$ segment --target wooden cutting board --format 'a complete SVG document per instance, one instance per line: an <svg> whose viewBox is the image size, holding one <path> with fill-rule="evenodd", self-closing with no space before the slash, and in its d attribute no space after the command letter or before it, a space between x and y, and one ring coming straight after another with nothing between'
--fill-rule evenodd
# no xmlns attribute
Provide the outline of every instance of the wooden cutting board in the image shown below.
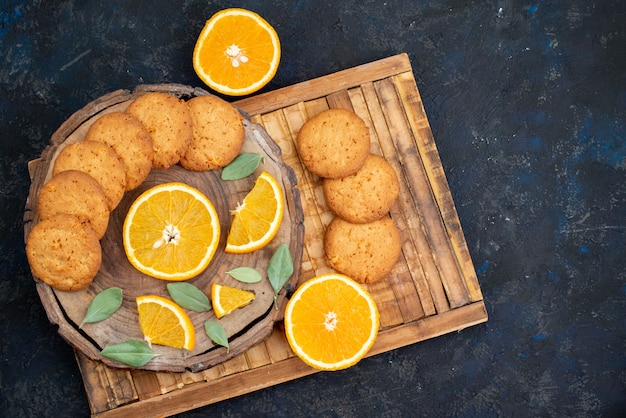
<svg viewBox="0 0 626 418"><path fill-rule="evenodd" d="M368 287L380 309L381 331L369 355L374 355L488 321L480 288L436 146L407 55L401 54L378 61L238 101L236 105L248 113L253 121L263 126L282 151L283 160L295 171L304 215L305 237L299 282L331 270L325 261L322 243L323 231L333 217L324 202L320 179L310 174L299 161L294 144L298 130L307 119L330 107L342 107L354 110L369 126L371 134L371 151L385 157L393 166L401 181L400 196L391 213L402 234L403 244L401 258L387 279ZM258 390L317 372L293 355L285 338L281 323L277 322L272 334L266 339L235 358L203 371L178 373L115 369L76 353L93 417L148 416L167 416Z"/></svg>
<svg viewBox="0 0 626 418"><path fill-rule="evenodd" d="M125 193L120 203L111 213L106 233L101 240L102 264L92 283L85 289L74 292L57 291L41 281L37 281L38 292L51 322L59 327L60 335L78 351L92 360L98 360L112 367L123 368L128 367L100 355L100 350L109 345L131 340L143 340L137 313L136 296L155 295L170 298L166 281L154 279L138 271L128 261L122 243L122 228L129 208L141 193L158 184L170 182L183 182L199 190L212 202L218 214L221 233L217 250L211 262L204 271L187 281L209 296L214 283L243 289L255 293L255 298L250 304L219 319L228 337L229 349L215 344L204 331L204 321L217 321L214 312L187 312L196 332L195 347L189 350L153 345L152 349L157 356L140 368L157 371L180 372L187 370L200 371L239 355L271 334L275 322L282 319L287 293L287 285L293 286L297 283L303 244L303 215L294 170L282 161L280 149L263 128L246 117L243 121L245 136L242 152L259 154L264 158L253 174L241 180L222 181L219 170L199 172L188 171L177 165L166 169L153 169L141 186ZM134 99L149 92L164 92L184 100L210 93L202 89L177 84L140 85L132 91L119 90L96 99L75 113L53 134L50 145L36 162L31 163L32 181L25 212L25 238L37 221L37 197L40 187L51 178L55 159L64 147L82 140L93 123L104 113L123 112ZM231 213L253 187L256 179L263 170L272 175L283 189L285 200L283 220L276 236L266 247L247 254L227 254L224 249L232 217ZM268 279L253 283L240 283L228 274L231 269L244 266L254 268L265 278L271 255L283 244L287 245L294 261L294 273L278 295L274 305L274 292ZM80 325L90 303L99 292L112 287L120 287L123 292L122 306L106 320Z"/></svg>

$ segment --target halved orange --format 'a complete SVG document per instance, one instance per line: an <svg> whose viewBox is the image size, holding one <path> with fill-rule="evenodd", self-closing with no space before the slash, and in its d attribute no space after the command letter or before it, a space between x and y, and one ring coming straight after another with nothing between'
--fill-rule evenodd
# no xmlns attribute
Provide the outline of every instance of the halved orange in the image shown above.
<svg viewBox="0 0 626 418"><path fill-rule="evenodd" d="M378 333L379 325L379 313L375 302L371 296L360 284L346 276L339 274L331 273L315 277L303 283L296 291L287 304L284 317L285 330L288 341L294 353L310 366L322 370L339 370L347 368L355 364L365 356L375 341Z"/></svg>
<svg viewBox="0 0 626 418"><path fill-rule="evenodd" d="M212 286L211 299L212 306L215 314L218 319L234 311L247 305L254 300L255 294L249 291L218 284L214 283Z"/></svg>
<svg viewBox="0 0 626 418"><path fill-rule="evenodd" d="M225 249L226 253L248 253L266 246L276 235L280 228L284 211L284 199L281 186L272 175L263 171L257 179L253 188L233 212L234 214Z"/></svg>
<svg viewBox="0 0 626 418"><path fill-rule="evenodd" d="M182 308L172 301L163 297L156 295L137 296L136 300L139 316L140 325L145 339L150 345L155 344L190 350L193 350L195 343L195 331L192 323L188 316Z"/></svg>
<svg viewBox="0 0 626 418"><path fill-rule="evenodd" d="M238 96L250 94L262 88L274 77L280 61L281 49L278 36L274 28L264 19L256 13L248 10L237 8L229 8L214 14L206 23L199 36L193 52L193 66L199 78L211 88L221 93L233 96Z"/></svg>
<svg viewBox="0 0 626 418"><path fill-rule="evenodd" d="M174 281L186 280L199 274L207 268L215 253L219 242L220 230L218 215L214 207L207 197L198 190L184 183L173 182L156 185L142 193L129 208L123 227L123 244L128 259L135 268L148 275L160 279Z"/></svg>

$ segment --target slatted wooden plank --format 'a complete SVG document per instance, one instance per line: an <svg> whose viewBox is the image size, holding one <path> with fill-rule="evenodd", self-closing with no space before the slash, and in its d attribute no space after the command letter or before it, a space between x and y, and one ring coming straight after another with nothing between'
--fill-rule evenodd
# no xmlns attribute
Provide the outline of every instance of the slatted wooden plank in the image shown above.
<svg viewBox="0 0 626 418"><path fill-rule="evenodd" d="M376 90L373 83L365 83L360 87L371 119L371 125L376 134L379 153L391 164L399 178L403 178L403 169L389 130ZM434 302L420 262L419 252L413 239L403 241L403 252L406 264L413 280L422 309L423 315L431 315L436 312ZM407 206L401 196L409 196L408 187L404 181L399 185L406 190L400 192L400 201L391 209L391 214L400 230L404 232L404 236L412 236L412 231L409 220L404 217L402 213L409 213L413 210L413 205ZM443 299L443 287L440 292Z"/></svg>
<svg viewBox="0 0 626 418"><path fill-rule="evenodd" d="M368 286L381 311L381 332L368 355L374 355L478 324L487 320L481 292L433 138L407 56L403 54L243 100L235 103L250 115L253 122L262 125L282 150L283 159L295 170L305 217L305 246L299 283L317 274L332 271L326 261L321 240L325 229L333 216L324 203L321 179L309 172L299 160L295 146L298 131L304 122L329 107L342 107L352 109L363 118L370 129L372 141L371 151L383 156L389 161L401 180L400 197L390 212L403 237L403 256L388 279ZM134 370L121 372L78 357L93 416L168 416L311 374L316 371L295 357L288 344L281 324L277 323L272 333L267 339L235 358L201 372L161 373Z"/></svg>
<svg viewBox="0 0 626 418"><path fill-rule="evenodd" d="M421 305L421 301L414 283L411 279L411 270L409 266L414 263L413 259L417 257L411 241L404 239L403 245L402 259L396 266L387 279L387 286L393 290L397 305L402 315L402 322L409 322L423 317L425 312ZM383 151L393 149L393 144L389 144L391 140L386 124L374 124L372 115L370 110L374 111L381 109L374 106L379 101L376 100L371 110L365 99L364 85L354 88L347 91L351 105L351 109L364 120L370 131L371 141L371 152L386 157L398 175L400 171L395 153L390 152L388 159ZM392 218L405 237L408 233L406 223L396 204L391 211Z"/></svg>
<svg viewBox="0 0 626 418"><path fill-rule="evenodd" d="M226 376L238 373L249 370L248 362L247 364L245 353L244 353L229 360L223 363L222 363L224 374L222 375Z"/></svg>
<svg viewBox="0 0 626 418"><path fill-rule="evenodd" d="M449 189L447 181L434 138L428 122L423 104L415 83L411 74L405 73L390 78L399 94L410 125L414 132L419 132L418 136L421 140L417 142L417 146L424 162L429 168L426 172L429 178L429 182L434 192L434 196L438 204L442 219L448 232L451 243L450 247L457 257L470 297L472 301L482 300L482 294L464 236L453 199Z"/></svg>
<svg viewBox="0 0 626 418"><path fill-rule="evenodd" d="M354 110L350 96L347 90L341 90L327 96L326 98L329 108L340 108L349 110L354 112Z"/></svg>
<svg viewBox="0 0 626 418"><path fill-rule="evenodd" d="M283 329L279 328L275 328L274 331L265 341L272 363L276 364L291 358L295 356L290 347L288 343Z"/></svg>
<svg viewBox="0 0 626 418"><path fill-rule="evenodd" d="M465 305L470 301L466 286L460 274L454 257L449 246L447 235L441 224L441 215L435 202L421 156L415 148L415 142L422 140L419 137L415 138L409 126L396 90L389 78L376 83L379 94L398 154L403 159L410 188L410 194L417 204L416 208L424 227L425 233L428 239L431 255L436 262L439 273L438 279L443 284L449 304L453 308Z"/></svg>
<svg viewBox="0 0 626 418"><path fill-rule="evenodd" d="M418 209L417 203L412 195L412 190L419 181L424 182L424 177L414 178L413 168L415 164L415 152L408 155L402 155L398 152L394 129L390 124L396 121L386 118L383 102L384 98L379 93L380 88L379 84L370 83L363 86L363 90L372 116L372 120L379 136L382 154L394 167L401 180L399 198L393 211L400 210L403 215L394 217L400 229L406 232L410 238L409 243L405 243L405 254L414 254L415 256L408 256L406 260L421 301L424 313L430 315L448 310L449 306L443 285L439 277L439 273L420 217L415 215ZM393 90L387 95L393 95Z"/></svg>
<svg viewBox="0 0 626 418"><path fill-rule="evenodd" d="M137 400L138 396L130 372L109 368L99 362L93 362L81 353L76 352L76 356L90 404L90 408L94 413L103 412Z"/></svg>
<svg viewBox="0 0 626 418"><path fill-rule="evenodd" d="M161 388L158 380L157 373L143 370L132 370L131 374L139 399L144 400L153 398L162 394Z"/></svg>
<svg viewBox="0 0 626 418"><path fill-rule="evenodd" d="M221 380L221 379L229 374L225 367L225 365L226 364L222 363L218 365L217 365L215 369L217 375L217 379L215 380Z"/></svg>
<svg viewBox="0 0 626 418"><path fill-rule="evenodd" d="M261 367L271 363L271 359L268 352L266 345L261 343L249 349L245 354L246 361L250 369Z"/></svg>
<svg viewBox="0 0 626 418"><path fill-rule="evenodd" d="M204 382L206 379L203 372L195 372L187 371L182 373L181 374L181 378L184 385L189 385L200 382Z"/></svg>
<svg viewBox="0 0 626 418"><path fill-rule="evenodd" d="M381 281L381 282L372 283L365 286L368 291L370 292L376 303L379 310L381 329L391 328L398 325L403 324L402 312L399 306L393 289L385 283Z"/></svg>
<svg viewBox="0 0 626 418"><path fill-rule="evenodd" d="M337 91L351 88L366 82L377 80L401 73L411 71L411 66L407 54L401 54L349 69L343 70L326 76L289 86L276 91L265 93L238 101L237 104L251 115L264 113L287 107L291 105L309 100L313 97L319 98L329 95Z"/></svg>
<svg viewBox="0 0 626 418"><path fill-rule="evenodd" d="M161 393L165 394L178 389L182 388L184 385L182 377L182 373L157 372L155 373Z"/></svg>
<svg viewBox="0 0 626 418"><path fill-rule="evenodd" d="M320 193L322 186L322 179L310 172L299 162L299 168L296 172L301 195L304 217L305 233L304 246L312 268L311 274L301 277L299 283L315 275L330 271L325 258L323 244L318 238L323 235L325 227L332 218L332 214L320 198ZM291 140L295 145L298 133L304 122L319 113L329 108L325 99L317 99L287 107L283 111Z"/></svg>
<svg viewBox="0 0 626 418"><path fill-rule="evenodd" d="M202 372L200 372L204 379L209 382L215 380L219 379L222 374L221 371L221 365L217 365Z"/></svg>

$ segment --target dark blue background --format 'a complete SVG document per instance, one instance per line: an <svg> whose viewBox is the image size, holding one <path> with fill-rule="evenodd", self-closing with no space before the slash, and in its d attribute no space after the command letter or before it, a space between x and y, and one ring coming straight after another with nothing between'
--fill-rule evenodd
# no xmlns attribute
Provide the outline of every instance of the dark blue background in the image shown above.
<svg viewBox="0 0 626 418"><path fill-rule="evenodd" d="M29 185L26 162L38 157L59 125L74 112L102 94L143 83L173 82L202 86L191 65L192 48L205 20L221 8L237 6L257 11L275 27L282 41L282 61L275 79L263 90L271 90L406 51L409 55L480 282L490 318L488 323L366 359L347 371L318 374L203 408L180 416L323 416L327 417L474 416L625 416L626 410L626 12L624 2L616 0L518 1L301 0L297 1L42 1L4 0L0 3L0 257L0 414L10 416L86 416L90 411L72 351L49 323L37 296L24 253L22 214Z"/></svg>

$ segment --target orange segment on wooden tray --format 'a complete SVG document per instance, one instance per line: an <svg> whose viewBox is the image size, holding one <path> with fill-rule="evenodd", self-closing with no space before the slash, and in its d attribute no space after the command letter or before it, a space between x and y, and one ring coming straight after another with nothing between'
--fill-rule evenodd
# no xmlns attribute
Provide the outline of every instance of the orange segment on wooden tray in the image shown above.
<svg viewBox="0 0 626 418"><path fill-rule="evenodd" d="M139 322L145 339L148 343L192 350L195 345L195 332L194 327L188 316L182 308L172 301L157 295L137 296L136 301L139 314Z"/></svg>
<svg viewBox="0 0 626 418"><path fill-rule="evenodd" d="M227 240L225 251L229 253L248 253L266 246L275 236L280 228L284 211L284 199L281 185L268 172L262 172L257 179L253 188L233 212L234 215Z"/></svg>
<svg viewBox="0 0 626 418"><path fill-rule="evenodd" d="M280 61L281 49L277 33L269 23L256 13L241 8L230 8L221 11L212 16L206 23L199 36L193 54L193 66L199 78L211 88L221 93L234 96L250 94L262 88L274 77Z"/></svg>
<svg viewBox="0 0 626 418"><path fill-rule="evenodd" d="M211 300L212 306L215 314L218 319L234 311L247 305L254 300L255 294L249 291L218 284L212 284Z"/></svg>
<svg viewBox="0 0 626 418"><path fill-rule="evenodd" d="M196 276L206 269L214 255L219 242L220 228L217 212L207 197L198 190L183 183L173 182L156 185L142 193L131 206L126 216L123 228L123 244L128 259L134 267L145 274L156 278L173 281L181 281Z"/></svg>
<svg viewBox="0 0 626 418"><path fill-rule="evenodd" d="M355 364L365 356L375 341L379 327L379 313L375 302L369 293L358 283L344 275L331 273L310 279L299 287L288 302L284 317L285 330L288 341L294 353L310 366L322 370L339 370L347 368Z"/></svg>

